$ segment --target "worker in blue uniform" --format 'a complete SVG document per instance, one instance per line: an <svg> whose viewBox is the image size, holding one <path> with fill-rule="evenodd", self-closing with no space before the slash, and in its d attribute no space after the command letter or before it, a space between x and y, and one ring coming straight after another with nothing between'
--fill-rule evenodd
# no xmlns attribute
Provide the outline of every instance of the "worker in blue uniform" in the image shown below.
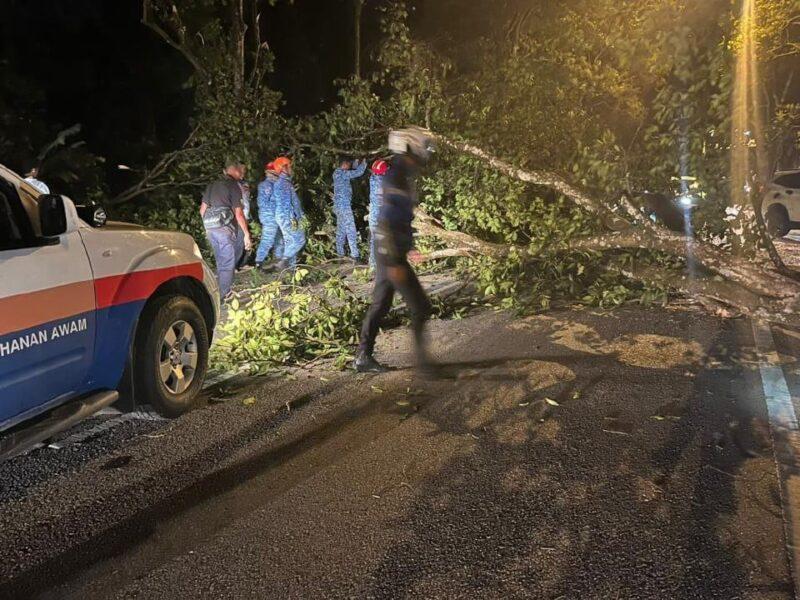
<svg viewBox="0 0 800 600"><path fill-rule="evenodd" d="M261 240L256 253L256 266L263 267L273 249L276 260L282 259L283 239L277 224L275 208L274 188L279 176L275 169L274 162L269 162L265 167L265 179L258 185L258 215L262 228Z"/></svg>
<svg viewBox="0 0 800 600"><path fill-rule="evenodd" d="M334 196L334 212L336 219L336 251L338 256L343 257L345 253L345 240L349 247L351 258L356 261L360 261L360 255L358 247L358 236L352 206L352 181L364 175L367 165L365 160L352 162L348 159L343 159L333 174Z"/></svg>
<svg viewBox="0 0 800 600"><path fill-rule="evenodd" d="M281 259L276 266L277 271L292 269L296 266L298 255L305 245L306 239L304 228L305 216L297 193L292 180L292 163L290 159L285 157L280 157L274 161L275 170L278 174L278 179L274 185L273 194L275 201L275 215L278 228L283 237L284 245Z"/></svg>
<svg viewBox="0 0 800 600"><path fill-rule="evenodd" d="M368 219L370 234L370 249L369 266L373 271L376 267L376 249L375 245L378 223L378 219L383 200L383 188L384 178L388 170L388 162L384 160L380 159L374 162L371 168L371 174L369 183L370 187L370 195Z"/></svg>

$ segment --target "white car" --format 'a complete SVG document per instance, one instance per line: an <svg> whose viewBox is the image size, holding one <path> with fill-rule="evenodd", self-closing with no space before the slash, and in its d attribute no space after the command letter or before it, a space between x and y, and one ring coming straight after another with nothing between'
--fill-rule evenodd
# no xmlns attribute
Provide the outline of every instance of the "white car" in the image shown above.
<svg viewBox="0 0 800 600"><path fill-rule="evenodd" d="M800 170L777 172L766 190L762 207L768 231L774 237L784 237L794 228L800 228Z"/></svg>
<svg viewBox="0 0 800 600"><path fill-rule="evenodd" d="M93 226L80 219L73 201L58 195L42 193L0 164L0 458L7 457L118 400L150 405L169 418L191 409L203 385L213 331L219 317L219 292L217 282L192 238L182 233L149 230L129 224L95 222Z"/></svg>

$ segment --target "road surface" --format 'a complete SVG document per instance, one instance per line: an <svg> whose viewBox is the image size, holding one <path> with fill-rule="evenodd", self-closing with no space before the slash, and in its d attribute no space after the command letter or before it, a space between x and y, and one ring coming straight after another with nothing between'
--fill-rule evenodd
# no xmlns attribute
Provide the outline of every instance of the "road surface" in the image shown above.
<svg viewBox="0 0 800 600"><path fill-rule="evenodd" d="M442 379L422 380L407 368L407 332L397 330L383 337L378 351L398 370L378 377L316 371L289 378L245 381L211 393L217 401L177 421L149 423L135 435L122 436L114 429L63 450L42 449L0 466L0 592L2 598L515 598L793 598L794 592L785 539L780 487L752 326L748 320L723 321L691 310L627 308L615 311L569 310L523 319L495 311L433 325L436 354L445 365ZM800 334L772 328L791 395L800 397Z"/></svg>

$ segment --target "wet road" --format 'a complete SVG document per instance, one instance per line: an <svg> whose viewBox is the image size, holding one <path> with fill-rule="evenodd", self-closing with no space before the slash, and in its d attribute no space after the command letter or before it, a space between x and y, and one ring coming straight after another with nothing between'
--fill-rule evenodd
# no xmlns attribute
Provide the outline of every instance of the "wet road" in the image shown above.
<svg viewBox="0 0 800 600"><path fill-rule="evenodd" d="M387 334L378 350L400 369L377 377L317 372L291 379L250 382L216 395L225 400L171 423L164 423L62 470L55 468L0 497L0 597L87 598L482 597L515 598L792 598L793 590L785 544L779 486L751 324L747 320L723 321L690 311L630 308L612 312L568 311L522 320L496 312L435 325L436 352L446 366L442 379L423 381L404 368L405 332ZM800 333L773 330L791 395L800 397ZM21 463L0 466L0 485L16 481Z"/></svg>

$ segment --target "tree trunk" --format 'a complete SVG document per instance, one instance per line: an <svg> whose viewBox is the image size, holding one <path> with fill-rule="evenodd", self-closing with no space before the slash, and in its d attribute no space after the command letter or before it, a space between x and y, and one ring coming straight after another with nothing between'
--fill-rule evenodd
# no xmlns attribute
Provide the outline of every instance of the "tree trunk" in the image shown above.
<svg viewBox="0 0 800 600"><path fill-rule="evenodd" d="M244 7L244 0L231 0L232 20L233 54L235 58L234 86L237 94L241 95L244 89L245 75L245 51L247 26L245 22Z"/></svg>
<svg viewBox="0 0 800 600"><path fill-rule="evenodd" d="M365 0L354 0L354 74L356 78L361 78L361 50L362 42L361 38L362 26L362 13Z"/></svg>

